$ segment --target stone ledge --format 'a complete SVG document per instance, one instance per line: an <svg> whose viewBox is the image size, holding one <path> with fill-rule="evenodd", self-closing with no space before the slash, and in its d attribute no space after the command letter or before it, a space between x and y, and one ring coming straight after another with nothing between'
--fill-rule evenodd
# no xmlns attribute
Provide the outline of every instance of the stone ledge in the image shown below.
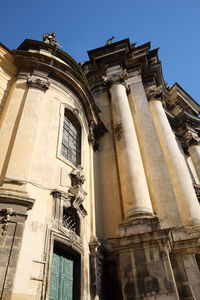
<svg viewBox="0 0 200 300"><path fill-rule="evenodd" d="M146 233L144 232L149 232L161 229L159 221L160 220L156 217L152 218L140 218L124 223L119 225L118 231L120 236L127 236L137 234Z"/></svg>
<svg viewBox="0 0 200 300"><path fill-rule="evenodd" d="M22 196L7 192L2 192L1 190L0 195L0 203L8 203L18 205L22 205L26 207L27 209L31 209L32 208L35 201L35 199L26 196Z"/></svg>

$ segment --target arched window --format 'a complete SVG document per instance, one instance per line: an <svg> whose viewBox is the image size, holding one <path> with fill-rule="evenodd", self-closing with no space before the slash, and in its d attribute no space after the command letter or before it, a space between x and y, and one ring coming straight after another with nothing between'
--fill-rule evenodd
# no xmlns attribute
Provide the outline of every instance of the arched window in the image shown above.
<svg viewBox="0 0 200 300"><path fill-rule="evenodd" d="M76 165L80 164L81 148L81 127L79 122L75 115L69 110L65 109L64 119L63 126L63 132L62 141L61 154L68 160L75 165Z"/></svg>

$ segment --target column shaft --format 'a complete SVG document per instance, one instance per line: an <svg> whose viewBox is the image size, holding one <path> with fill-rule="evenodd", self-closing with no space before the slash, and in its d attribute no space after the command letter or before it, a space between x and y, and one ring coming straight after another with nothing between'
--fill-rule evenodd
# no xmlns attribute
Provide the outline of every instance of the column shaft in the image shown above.
<svg viewBox="0 0 200 300"><path fill-rule="evenodd" d="M149 103L155 125L168 168L171 179L176 196L177 201L180 209L181 214L185 224L193 224L200 223L200 207L193 187L191 177L184 158L180 151L174 134L169 123L161 102L160 100L154 99Z"/></svg>
<svg viewBox="0 0 200 300"><path fill-rule="evenodd" d="M114 124L116 148L120 174L120 177L125 214L125 219L128 220L132 218L141 216L142 217L152 216L153 214L152 208L147 185L139 148L136 135L131 113L126 92L126 89L124 85L120 83L115 83L110 87L112 106L113 120Z"/></svg>

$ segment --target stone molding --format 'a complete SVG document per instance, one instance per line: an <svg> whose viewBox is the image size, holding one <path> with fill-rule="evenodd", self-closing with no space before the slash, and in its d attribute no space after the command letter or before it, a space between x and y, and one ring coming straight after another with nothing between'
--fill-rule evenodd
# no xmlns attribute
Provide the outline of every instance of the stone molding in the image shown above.
<svg viewBox="0 0 200 300"><path fill-rule="evenodd" d="M50 83L48 81L38 78L28 78L27 81L27 85L30 87L36 88L41 90L45 92L49 89Z"/></svg>
<svg viewBox="0 0 200 300"><path fill-rule="evenodd" d="M31 209L33 206L35 201L36 200L32 198L19 195L13 195L15 194L4 191L6 192L1 191L0 194L0 202L3 203L11 203L24 206L25 207L28 209Z"/></svg>
<svg viewBox="0 0 200 300"><path fill-rule="evenodd" d="M126 80L128 85L135 84L143 82L142 81L141 75L137 74L135 75L134 75Z"/></svg>
<svg viewBox="0 0 200 300"><path fill-rule="evenodd" d="M140 218L124 223L119 225L119 229L118 229L120 237L125 236L126 236L148 232L149 232L161 229L160 224L158 217L154 216L156 217L150 218Z"/></svg>

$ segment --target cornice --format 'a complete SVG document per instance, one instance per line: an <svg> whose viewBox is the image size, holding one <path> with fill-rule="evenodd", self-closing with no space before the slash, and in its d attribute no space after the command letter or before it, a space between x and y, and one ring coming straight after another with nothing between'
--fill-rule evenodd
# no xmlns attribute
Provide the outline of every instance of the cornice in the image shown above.
<svg viewBox="0 0 200 300"><path fill-rule="evenodd" d="M99 78L105 77L107 69L114 67L118 65L123 69L127 69L127 78L132 77L133 72L140 72L145 87L152 85L160 86L161 84L165 89L165 83L163 77L161 63L158 57L158 48L156 49L150 50L150 43L148 43L138 46L134 43L135 44L130 44L129 38L121 41L92 50L88 51L90 61L86 62L82 64L82 68L88 79L90 86L92 90L96 91L95 87L100 87L101 91L105 85L103 81Z"/></svg>
<svg viewBox="0 0 200 300"><path fill-rule="evenodd" d="M16 194L10 193L7 191L0 191L0 199L2 203L8 203L22 205L26 207L28 208L26 209L31 209L33 206L35 201L36 200L27 196L21 196Z"/></svg>
<svg viewBox="0 0 200 300"><path fill-rule="evenodd" d="M179 103L180 105L182 104L187 110L187 108L192 111L195 115L198 115L200 112L200 105L184 90L177 82L169 89L170 101L172 103Z"/></svg>
<svg viewBox="0 0 200 300"><path fill-rule="evenodd" d="M199 127L200 129L200 118L193 115L185 111L182 111L180 114L170 119L171 122L174 128L180 128L182 126L189 125L193 128Z"/></svg>

